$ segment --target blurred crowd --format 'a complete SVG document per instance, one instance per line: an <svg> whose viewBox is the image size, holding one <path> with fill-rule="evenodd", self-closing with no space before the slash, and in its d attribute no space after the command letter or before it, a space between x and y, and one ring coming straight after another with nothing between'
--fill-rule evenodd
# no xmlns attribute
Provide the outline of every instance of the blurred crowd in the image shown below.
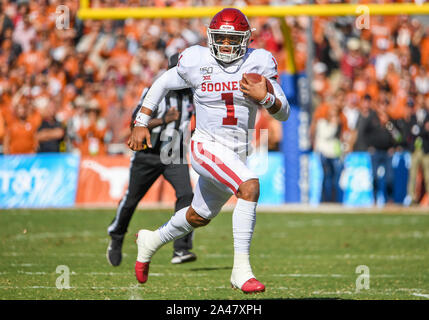
<svg viewBox="0 0 429 320"><path fill-rule="evenodd" d="M313 31L315 48L315 57L313 67L314 80L312 84L314 109L310 130L310 134L313 150L320 154L324 175L322 201L340 202L343 196L340 182L344 157L349 152L369 152L371 159L374 183L375 201L394 202L394 181L393 158L394 154L409 152L411 156L405 205L418 203L424 195L424 189L429 192L429 27L416 18L405 16L371 16L367 28L361 28L354 18L315 18ZM306 21L297 20L295 28L301 30L300 35L304 34ZM303 53L305 56L305 42L302 41ZM303 56L297 61L305 61ZM420 186L422 179L426 184Z"/></svg>
<svg viewBox="0 0 429 320"><path fill-rule="evenodd" d="M46 152L78 152L84 156L125 153L131 115L141 93L167 66L167 58L189 46L196 44L206 45L206 27L211 19L80 20L76 18L79 2L75 0L0 0L0 153L8 154ZM313 17L313 32L307 32L310 21L307 17L286 17L285 21L290 28L294 47L294 61L297 72L305 71L308 51L308 34L313 36L314 50L310 138L313 150L320 153L325 175L323 201L341 201L342 194L338 187L344 156L351 151L369 151L372 157L376 187L382 186L388 200L392 193L392 157L395 152L410 151L412 156L407 203L417 202L421 195L415 193L420 167L424 168L426 190L429 190L429 26L410 16L371 16L368 24L356 24L356 17ZM280 72L286 71L288 63L279 18L258 17L250 19L251 26L256 29L252 36L251 47L268 49L277 58ZM261 0L257 1L181 0L90 0L91 7L175 6L282 5L307 1ZM261 109L257 118L257 128L269 128L268 146L270 150L279 150L282 138L282 127ZM60 4L69 9L70 20L58 25ZM315 1L322 4L330 1Z"/></svg>

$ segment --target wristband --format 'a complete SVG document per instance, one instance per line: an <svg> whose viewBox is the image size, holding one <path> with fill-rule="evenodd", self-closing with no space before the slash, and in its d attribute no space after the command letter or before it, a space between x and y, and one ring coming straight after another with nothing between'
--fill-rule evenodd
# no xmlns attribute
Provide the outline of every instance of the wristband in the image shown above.
<svg viewBox="0 0 429 320"><path fill-rule="evenodd" d="M259 102L263 107L267 109L273 106L275 102L276 99L274 95L268 92L267 93L264 99Z"/></svg>
<svg viewBox="0 0 429 320"><path fill-rule="evenodd" d="M143 113L139 112L136 117L135 121L134 122L134 126L139 127L148 127L149 120L152 118L150 116Z"/></svg>

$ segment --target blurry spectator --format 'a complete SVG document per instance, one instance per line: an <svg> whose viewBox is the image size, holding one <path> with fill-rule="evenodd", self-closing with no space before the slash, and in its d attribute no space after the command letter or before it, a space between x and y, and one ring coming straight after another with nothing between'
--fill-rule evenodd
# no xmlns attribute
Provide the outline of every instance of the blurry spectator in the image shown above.
<svg viewBox="0 0 429 320"><path fill-rule="evenodd" d="M343 131L343 135L342 139L343 147L345 153L351 152L353 149L353 134L355 131L360 112L358 107L358 103L359 99L358 95L352 92L350 92L346 97L345 104L343 108L342 107L342 112L347 120L347 126L348 130Z"/></svg>
<svg viewBox="0 0 429 320"><path fill-rule="evenodd" d="M1 147L3 143L3 139L5 135L5 124L2 113L0 111L0 147ZM0 155L3 151L4 150L0 150Z"/></svg>
<svg viewBox="0 0 429 320"><path fill-rule="evenodd" d="M40 114L41 112L42 121L37 133L36 138L38 142L38 148L37 152L60 152L60 144L64 137L65 131L60 122L55 119L56 109L55 105L53 100L50 100L45 107L42 108Z"/></svg>
<svg viewBox="0 0 429 320"><path fill-rule="evenodd" d="M77 45L76 46L76 51L79 53L83 52L84 53L88 53L86 54L96 50L93 50L96 43L98 39L101 35L100 35L102 24L102 22L97 20L87 20L85 22L89 30L86 34L81 37Z"/></svg>
<svg viewBox="0 0 429 320"><path fill-rule="evenodd" d="M421 59L421 64L426 67L428 67L429 65L429 26L427 25L426 25L424 30L424 34L421 41L420 45Z"/></svg>
<svg viewBox="0 0 429 320"><path fill-rule="evenodd" d="M23 20L24 16L28 16L30 13L30 9L29 0L17 0L16 2L17 6L17 10L13 19L13 22L16 27L22 20Z"/></svg>
<svg viewBox="0 0 429 320"><path fill-rule="evenodd" d="M425 67L424 66L420 66L418 75L414 78L416 79L414 80L417 91L422 94L426 94L429 93L429 77Z"/></svg>
<svg viewBox="0 0 429 320"><path fill-rule="evenodd" d="M48 65L48 61L46 56L46 52L42 51L37 48L37 39L35 38L29 41L28 47L19 57L17 62L18 66L24 66L27 74L38 74L42 72Z"/></svg>
<svg viewBox="0 0 429 320"><path fill-rule="evenodd" d="M18 154L35 153L37 148L36 133L38 127L40 123L40 118L32 110L30 98L28 95L22 95L19 93L14 97L13 104L13 115L7 124L7 128L4 143L4 154Z"/></svg>
<svg viewBox="0 0 429 320"><path fill-rule="evenodd" d="M425 102L422 95L417 96L415 105L410 116L409 127L408 142L412 153L411 158L411 164L409 174L407 189L407 195L404 201L404 205L418 204L419 200L416 190L417 175L420 168L422 169L424 176L426 192L429 192L429 98L427 98Z"/></svg>
<svg viewBox="0 0 429 320"><path fill-rule="evenodd" d="M13 67L18 58L22 51L21 46L12 40L12 30L10 29L6 29L3 35L3 42L1 43L0 52L0 57L1 63L10 67Z"/></svg>
<svg viewBox="0 0 429 320"><path fill-rule="evenodd" d="M127 41L125 36L120 36L117 40L115 47L108 54L109 59L108 61L108 65L113 65L118 66L118 69L122 76L127 76L128 74L132 58L131 54L128 52L127 45Z"/></svg>
<svg viewBox="0 0 429 320"><path fill-rule="evenodd" d="M360 43L359 39L355 38L350 38L347 42L347 51L343 55L341 61L341 70L343 75L351 79L354 79L355 73L354 75L355 70L360 69L364 64L364 59L360 51Z"/></svg>
<svg viewBox="0 0 429 320"><path fill-rule="evenodd" d="M258 37L258 41L261 41L261 46L258 47L264 48L269 51L273 53L277 53L281 48L278 37L276 39L276 34L271 25L267 23L263 24Z"/></svg>
<svg viewBox="0 0 429 320"><path fill-rule="evenodd" d="M413 125L413 117L415 106L415 101L417 104L419 100L423 101L423 96L419 95L417 97L414 95L409 95L404 112L404 117L394 120L394 124L398 129L402 138L398 140L396 151L399 152L413 152L414 148L414 144L415 138L412 133L411 129Z"/></svg>
<svg viewBox="0 0 429 320"><path fill-rule="evenodd" d="M85 114L83 118L79 129L77 132L78 137L80 138L80 142L78 146L82 156L93 155L106 155L106 149L104 141L107 131L106 122L104 118L100 117L101 111L96 101L91 101L93 102L88 103L85 110Z"/></svg>
<svg viewBox="0 0 429 320"><path fill-rule="evenodd" d="M321 101L320 100L325 100L327 95L331 94L331 86L328 79L326 75L327 69L328 71L326 64L325 64L321 62L316 62L313 68L314 74L314 76L312 86L313 91L315 92L320 99L315 101L319 103L323 102Z"/></svg>
<svg viewBox="0 0 429 320"><path fill-rule="evenodd" d="M377 41L377 45L381 52L376 56L375 64L376 74L378 80L383 80L386 75L390 64L393 64L394 68L398 71L401 69L400 64L399 58L393 51L389 51L389 40L385 39L380 39Z"/></svg>
<svg viewBox="0 0 429 320"><path fill-rule="evenodd" d="M375 106L375 110L371 110L367 118L362 118L362 122L359 126L364 140L368 146L368 150L371 156L374 184L374 194L377 205L382 205L386 202L392 200L393 190L393 174L392 159L395 143L392 133L395 130L387 112L389 101L385 99L378 102Z"/></svg>
<svg viewBox="0 0 429 320"><path fill-rule="evenodd" d="M366 94L362 100L360 104L360 112L357 120L355 129L352 135L352 150L356 152L363 152L368 151L369 145L369 141L366 140L367 136L365 126L367 125L369 116L372 108L372 99L370 95Z"/></svg>
<svg viewBox="0 0 429 320"><path fill-rule="evenodd" d="M345 104L345 91L342 89L340 89L336 92L334 97L330 96L328 98L329 100L318 105L313 114L312 120L310 126L310 138L312 142L313 148L314 148L315 135L316 125L319 119L323 118L328 120L329 113L331 108L336 108L339 113L339 117L341 124L341 135L342 135L349 130L348 123L347 119L342 110Z"/></svg>
<svg viewBox="0 0 429 320"><path fill-rule="evenodd" d="M78 134L79 130L83 126L83 122L85 117L85 107L86 105L83 96L79 96L74 99L68 104L69 111L70 113L68 118L67 112L68 110L61 114L66 124L67 141L69 150L78 151L82 140Z"/></svg>
<svg viewBox="0 0 429 320"><path fill-rule="evenodd" d="M23 19L17 23L14 31L13 36L14 41L21 45L22 48L24 52L30 50L30 41L36 38L36 30L33 26L30 20L30 16L29 15L25 15L21 18Z"/></svg>
<svg viewBox="0 0 429 320"><path fill-rule="evenodd" d="M322 200L324 202L342 202L342 191L339 185L339 181L342 169L342 164L341 157L342 153L341 146L341 123L339 115L339 110L336 106L329 108L327 118L321 118L317 120L315 132L315 140L314 151L320 153L322 167L323 169L323 177Z"/></svg>
<svg viewBox="0 0 429 320"><path fill-rule="evenodd" d="M11 19L5 14L3 6L3 2L0 2L0 44L4 39L4 35L7 29L8 30L13 30L14 25L13 24Z"/></svg>

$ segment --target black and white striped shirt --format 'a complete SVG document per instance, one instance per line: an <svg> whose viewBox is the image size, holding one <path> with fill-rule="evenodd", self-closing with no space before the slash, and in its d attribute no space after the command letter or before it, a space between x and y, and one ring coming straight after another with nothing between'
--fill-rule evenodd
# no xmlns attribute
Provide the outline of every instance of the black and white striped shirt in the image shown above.
<svg viewBox="0 0 429 320"><path fill-rule="evenodd" d="M179 119L170 123L155 127L150 130L152 147L151 149L146 149L140 152L159 154L162 152L163 147L169 144L171 150L171 143L175 132L179 134L180 140L174 143L175 147L183 145L184 134L188 132L189 128L189 123L194 112L193 97L193 92L189 89L170 91L168 93L158 106L153 110L152 117L154 119L162 119L170 108L176 108L180 114ZM138 104L135 109L132 116L132 123L133 123L142 106L143 101L149 89L147 87L143 92ZM181 148L181 157L183 157L183 148ZM168 150L164 150L164 152L168 152Z"/></svg>

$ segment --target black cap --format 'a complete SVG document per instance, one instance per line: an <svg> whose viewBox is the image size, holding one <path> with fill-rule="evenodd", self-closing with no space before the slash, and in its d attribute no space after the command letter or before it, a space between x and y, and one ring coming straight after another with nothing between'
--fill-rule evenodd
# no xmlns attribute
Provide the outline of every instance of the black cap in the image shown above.
<svg viewBox="0 0 429 320"><path fill-rule="evenodd" d="M176 66L178 62L179 54L180 53L177 53L173 54L173 55L169 57L168 62L168 69L170 69Z"/></svg>

